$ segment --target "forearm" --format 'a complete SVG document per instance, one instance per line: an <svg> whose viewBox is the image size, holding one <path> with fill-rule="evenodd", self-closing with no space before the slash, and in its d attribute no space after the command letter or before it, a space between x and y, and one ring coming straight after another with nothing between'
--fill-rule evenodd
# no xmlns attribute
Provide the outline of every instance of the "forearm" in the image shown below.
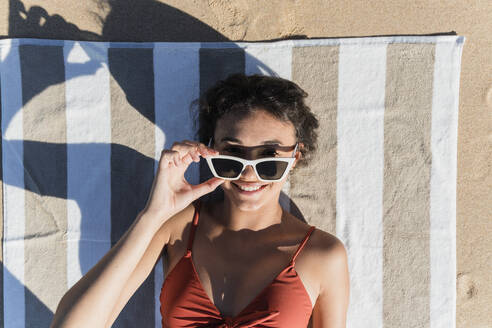
<svg viewBox="0 0 492 328"><path fill-rule="evenodd" d="M129 278L145 252L154 235L159 229L163 220L149 214L139 213L135 221L120 239L101 260L74 285L67 292L63 297L58 306L50 328L68 327L72 328L85 327L103 327L116 303L125 283Z"/></svg>

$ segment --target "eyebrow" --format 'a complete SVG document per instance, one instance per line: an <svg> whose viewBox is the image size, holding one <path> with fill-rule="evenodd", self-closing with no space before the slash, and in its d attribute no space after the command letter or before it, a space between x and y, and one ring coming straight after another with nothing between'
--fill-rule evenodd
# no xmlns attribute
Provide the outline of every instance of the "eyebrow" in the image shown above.
<svg viewBox="0 0 492 328"><path fill-rule="evenodd" d="M241 141L235 138L231 137L223 137L220 142L232 142L240 144L242 144ZM280 145L282 144L281 141L280 141L276 139L272 139L274 140L269 140L265 141L262 143L260 144L267 145L276 145L274 144Z"/></svg>

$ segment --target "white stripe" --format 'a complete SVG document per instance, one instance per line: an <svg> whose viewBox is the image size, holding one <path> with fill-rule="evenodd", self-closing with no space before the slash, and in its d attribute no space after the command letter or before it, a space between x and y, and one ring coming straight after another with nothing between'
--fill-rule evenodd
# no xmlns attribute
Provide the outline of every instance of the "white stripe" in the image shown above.
<svg viewBox="0 0 492 328"><path fill-rule="evenodd" d="M258 74L272 76L277 76L291 80L292 49L292 45L286 45L283 47L279 47L271 48L266 46L264 47L253 47L249 45L244 48L245 54L245 74L249 75L254 74Z"/></svg>
<svg viewBox="0 0 492 328"><path fill-rule="evenodd" d="M66 98L67 151L67 281L69 289L93 266L111 249L110 193L111 184L110 177L110 156L111 130L109 76L106 47L97 43L83 43L67 41L64 50Z"/></svg>
<svg viewBox="0 0 492 328"><path fill-rule="evenodd" d="M433 89L431 151L432 155L430 205L430 328L454 328L456 311L456 255L455 251L456 243L456 198L457 152L458 103L462 42L458 39L457 42L441 43L436 44Z"/></svg>
<svg viewBox="0 0 492 328"><path fill-rule="evenodd" d="M291 80L292 72L292 44L287 44L282 47L270 47L266 46L262 47L251 46L251 44L246 44L244 49L245 53L245 74L247 75L258 74L272 76L277 76L286 79ZM290 212L290 173L285 180L279 199L279 202L282 208L288 212Z"/></svg>
<svg viewBox="0 0 492 328"><path fill-rule="evenodd" d="M163 149L170 149L175 141L194 140L194 129L189 111L190 103L199 96L199 47L171 49L164 47L156 47L154 51L154 81L155 103L155 156L154 177L158 166L158 162ZM160 259L154 272L155 290L155 318L156 327L161 327L160 302L159 298L163 281L162 259ZM195 185L199 183L200 174L199 163L192 162L184 175L188 182Z"/></svg>
<svg viewBox="0 0 492 328"><path fill-rule="evenodd" d="M339 55L339 73L337 127L337 184L336 188L337 210L336 234L344 243L348 253L350 277L350 301L347 320L347 327L383 327L383 292L382 285L383 235L382 212L384 152L384 124L386 57L386 44L380 45L341 45Z"/></svg>
<svg viewBox="0 0 492 328"><path fill-rule="evenodd" d="M5 328L25 328L25 290L24 269L25 197L23 159L23 138L22 91L20 64L18 47L12 46L8 43L2 45L0 67L2 110L2 129L3 133L2 140L3 191L4 198L3 209L3 286L3 306Z"/></svg>

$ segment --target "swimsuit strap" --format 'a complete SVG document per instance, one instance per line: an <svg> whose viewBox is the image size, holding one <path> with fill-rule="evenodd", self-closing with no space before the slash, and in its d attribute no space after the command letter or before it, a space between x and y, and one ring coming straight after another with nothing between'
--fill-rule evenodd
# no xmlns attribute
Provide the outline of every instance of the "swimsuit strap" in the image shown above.
<svg viewBox="0 0 492 328"><path fill-rule="evenodd" d="M290 263L292 266L295 262L295 260L298 255L306 243L312 233L316 227L315 226L311 226L294 254L291 259Z"/></svg>
<svg viewBox="0 0 492 328"><path fill-rule="evenodd" d="M188 241L186 256L191 256L193 242L197 225L198 225L199 213L201 206L201 202L198 198L193 204L195 208L194 216L190 230ZM293 255L291 259L290 264L294 264L296 258L308 240L311 234L316 227L315 226L311 226L296 251Z"/></svg>
<svg viewBox="0 0 492 328"><path fill-rule="evenodd" d="M190 232L188 240L187 251L187 255L191 255L193 240L194 240L195 232L196 228L198 224L199 213L201 205L201 203L199 199L195 201L197 202L193 202L195 209L194 215L191 227L190 228Z"/></svg>

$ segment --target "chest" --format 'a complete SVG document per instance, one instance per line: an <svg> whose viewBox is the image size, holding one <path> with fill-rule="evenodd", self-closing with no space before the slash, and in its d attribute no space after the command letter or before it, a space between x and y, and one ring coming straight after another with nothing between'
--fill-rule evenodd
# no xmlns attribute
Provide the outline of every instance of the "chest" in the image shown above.
<svg viewBox="0 0 492 328"><path fill-rule="evenodd" d="M190 262L193 272L211 304L224 315L233 316L245 309L257 297L274 283L278 283L278 278L285 278L285 269L289 266L289 262L298 247L302 237L275 243L258 240L254 243L242 244L212 240L196 232L193 243L191 259L185 259ZM297 257L294 268L289 270L289 277L296 286L298 292L307 294L312 307L319 293L319 280L314 273L312 260L310 258L306 244L302 251ZM186 252L187 237L182 240L176 240L167 245L164 271L165 279L183 257ZM182 236L188 236L185 232Z"/></svg>

